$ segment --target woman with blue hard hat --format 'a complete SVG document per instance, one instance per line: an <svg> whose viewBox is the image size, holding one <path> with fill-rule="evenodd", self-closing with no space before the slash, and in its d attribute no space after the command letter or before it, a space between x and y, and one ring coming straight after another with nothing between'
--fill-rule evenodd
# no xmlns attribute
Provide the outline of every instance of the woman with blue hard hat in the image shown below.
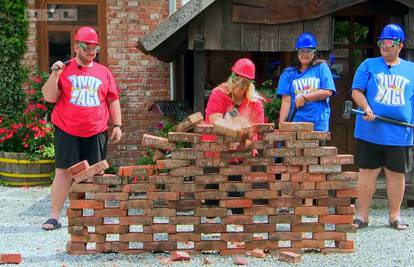
<svg viewBox="0 0 414 267"><path fill-rule="evenodd" d="M404 174L410 166L409 150L413 145L413 129L376 120L375 115L387 116L399 121L412 123L414 119L414 63L399 58L405 39L404 30L397 24L388 24L383 29L378 39L378 45L380 49L381 57L369 58L362 62L356 71L352 85L352 97L358 106L366 115L357 117L354 135L357 140L356 163L359 169L358 192L358 206L354 223L357 228L362 228L368 226L369 212L372 198L376 188L376 179L383 168L386 178L386 185L389 204L389 226L398 230L407 229L408 225L402 222L400 215L400 209L403 198L405 186Z"/></svg>
<svg viewBox="0 0 414 267"><path fill-rule="evenodd" d="M293 65L285 69L281 75L279 81L277 94L282 96L282 102L279 121L282 122L288 121L299 122L313 122L315 130L320 131L329 131L329 120L330 116L329 97L336 93L335 87L331 72L327 64L323 61L318 59L316 52L317 45L317 41L311 33L305 32L298 37L295 47L297 51L297 57L295 57Z"/></svg>

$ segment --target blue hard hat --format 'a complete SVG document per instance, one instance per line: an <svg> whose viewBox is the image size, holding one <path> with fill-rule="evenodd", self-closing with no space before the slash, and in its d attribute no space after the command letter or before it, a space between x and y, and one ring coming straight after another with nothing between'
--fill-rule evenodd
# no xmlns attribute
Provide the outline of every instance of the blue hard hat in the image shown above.
<svg viewBox="0 0 414 267"><path fill-rule="evenodd" d="M295 48L298 49L305 48L309 48L316 49L317 45L317 43L316 39L311 33L305 32L301 34L300 34L296 42Z"/></svg>
<svg viewBox="0 0 414 267"><path fill-rule="evenodd" d="M405 35L403 30L399 25L395 24L387 24L383 29L380 36L379 35L378 40L387 39L393 40L397 40L403 42L405 41Z"/></svg>

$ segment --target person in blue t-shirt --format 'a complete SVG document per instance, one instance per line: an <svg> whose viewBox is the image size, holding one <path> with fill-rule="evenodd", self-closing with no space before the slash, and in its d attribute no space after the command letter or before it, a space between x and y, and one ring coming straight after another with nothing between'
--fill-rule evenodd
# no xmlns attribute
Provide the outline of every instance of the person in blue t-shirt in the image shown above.
<svg viewBox="0 0 414 267"><path fill-rule="evenodd" d="M413 113L414 104L413 100L414 94L414 64L399 57L405 38L404 32L400 26L393 24L389 24L384 27L378 41L381 57L366 59L358 68L355 74L352 86L352 97L358 106L366 115L362 117L357 115L354 135L357 141L356 163L359 168L358 195L358 204L357 214L354 223L357 228L368 226L368 220L371 201L376 188L376 180L382 168L386 177L386 185L389 204L389 226L399 230L407 229L408 225L401 222L400 209L404 193L405 183L404 175L410 162L409 155L409 150L413 143L413 129L381 121L375 119L375 115L381 115L397 120L412 123L414 118Z"/></svg>
<svg viewBox="0 0 414 267"><path fill-rule="evenodd" d="M306 32L299 35L296 44L297 56L294 60L294 64L284 70L279 79L277 94L282 96L282 101L279 122L289 121L298 122L313 122L315 130L320 131L329 131L330 108L329 103L329 97L335 94L336 92L332 74L327 64L323 61L318 59L316 52L317 42L315 38L312 34Z"/></svg>

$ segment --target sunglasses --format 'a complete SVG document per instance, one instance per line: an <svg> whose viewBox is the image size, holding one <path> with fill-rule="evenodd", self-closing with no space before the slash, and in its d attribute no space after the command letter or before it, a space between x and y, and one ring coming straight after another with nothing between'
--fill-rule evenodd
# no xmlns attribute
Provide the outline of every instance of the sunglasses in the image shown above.
<svg viewBox="0 0 414 267"><path fill-rule="evenodd" d="M79 43L78 45L80 48L86 52L94 52L99 53L100 49L100 46L98 45L90 46L85 43Z"/></svg>
<svg viewBox="0 0 414 267"><path fill-rule="evenodd" d="M307 48L302 48L297 50L298 54L314 54L316 50Z"/></svg>
<svg viewBox="0 0 414 267"><path fill-rule="evenodd" d="M381 48L390 48L388 47L394 48L394 47L399 45L400 43L400 41L396 40L390 40L387 39L383 40L379 40L377 43L377 45Z"/></svg>

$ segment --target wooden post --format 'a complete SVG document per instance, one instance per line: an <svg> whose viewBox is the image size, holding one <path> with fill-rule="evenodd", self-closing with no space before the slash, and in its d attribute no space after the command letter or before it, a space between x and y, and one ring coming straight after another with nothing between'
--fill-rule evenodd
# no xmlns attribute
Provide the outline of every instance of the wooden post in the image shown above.
<svg viewBox="0 0 414 267"><path fill-rule="evenodd" d="M205 41L197 38L194 42L194 93L193 112L202 112L204 115L204 93L205 71Z"/></svg>

